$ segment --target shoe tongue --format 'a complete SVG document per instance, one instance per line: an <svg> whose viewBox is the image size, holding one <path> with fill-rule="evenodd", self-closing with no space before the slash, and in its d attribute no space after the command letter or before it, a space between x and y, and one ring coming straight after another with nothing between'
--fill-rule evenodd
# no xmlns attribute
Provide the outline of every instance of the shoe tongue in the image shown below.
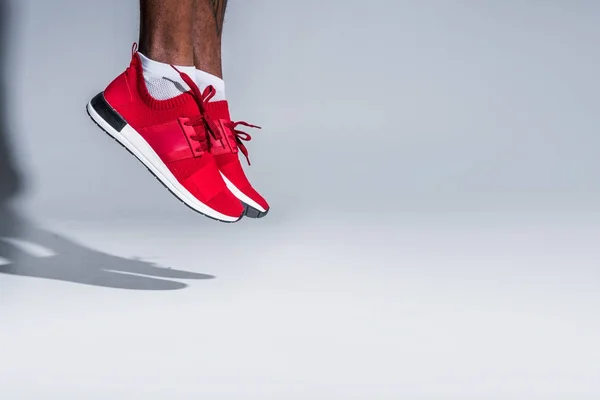
<svg viewBox="0 0 600 400"><path fill-rule="evenodd" d="M214 119L222 119L231 120L228 103L225 99L220 101L212 101L207 104L206 110L210 117Z"/></svg>

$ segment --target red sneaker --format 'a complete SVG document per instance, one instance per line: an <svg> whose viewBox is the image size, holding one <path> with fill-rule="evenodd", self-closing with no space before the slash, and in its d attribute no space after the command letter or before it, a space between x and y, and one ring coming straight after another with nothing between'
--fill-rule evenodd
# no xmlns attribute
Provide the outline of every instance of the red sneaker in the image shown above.
<svg viewBox="0 0 600 400"><path fill-rule="evenodd" d="M243 203L246 210L245 216L252 218L260 218L266 216L269 210L269 205L266 201L251 185L244 172L238 156L238 149L243 154L250 165L248 152L243 142L251 140L251 135L236 128L240 125L255 128L260 128L242 121L238 122L231 121L227 101L209 101L215 95L215 89L210 85L202 94L202 101L203 111L208 115L210 150L217 163L218 167L229 190Z"/></svg>
<svg viewBox="0 0 600 400"><path fill-rule="evenodd" d="M202 99L200 91L191 78L184 74L181 74L192 90L169 100L156 100L149 94L143 77L141 63L135 47L130 66L110 84L104 91L93 98L87 106L87 110L91 118L104 130L134 155L177 197L192 209L208 217L225 222L234 222L239 220L245 212L244 206L228 189L214 158L210 153L206 127L207 122L200 112Z"/></svg>

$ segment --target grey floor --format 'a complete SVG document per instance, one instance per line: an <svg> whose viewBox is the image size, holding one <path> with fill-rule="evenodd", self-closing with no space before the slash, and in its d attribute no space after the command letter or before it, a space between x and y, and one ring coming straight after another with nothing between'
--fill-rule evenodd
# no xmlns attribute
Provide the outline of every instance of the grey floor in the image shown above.
<svg viewBox="0 0 600 400"><path fill-rule="evenodd" d="M136 5L113 0L102 2L24 0L11 3L10 24L3 24L5 84L0 107L0 238L0 399L244 399L588 400L600 398L600 317L600 281L599 96L600 4L589 1L372 1L272 1L231 2L225 32L225 71L234 117L264 126L249 145L253 162L251 178L272 202L273 210L264 220L222 225L195 215L170 196L138 162L99 131L85 116L84 103L124 67L137 31Z"/></svg>

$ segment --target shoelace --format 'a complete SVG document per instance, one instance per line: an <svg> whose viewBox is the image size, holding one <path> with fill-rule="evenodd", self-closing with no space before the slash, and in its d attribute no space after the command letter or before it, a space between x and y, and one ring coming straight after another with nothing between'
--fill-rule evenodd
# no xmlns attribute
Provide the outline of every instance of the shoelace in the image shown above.
<svg viewBox="0 0 600 400"><path fill-rule="evenodd" d="M186 74L179 71L176 67L171 66L178 72L185 83L189 86L198 105L200 112L200 116L185 123L191 126L203 126L208 133L216 140L221 140L222 136L219 129L214 126L215 122L207 117L206 108L206 104L215 96L216 92L214 87L210 85L202 92L191 78ZM233 132L237 146L245 157L249 166L251 165L248 151L243 141L249 141L253 138L246 132L236 129L240 125L252 128L261 129L260 126L253 125L243 121L229 121L225 124ZM206 151L209 146L205 132L200 133L196 129L197 135L190 138L200 142L200 146L199 150Z"/></svg>
<svg viewBox="0 0 600 400"><path fill-rule="evenodd" d="M211 129L210 122L206 117L204 96L192 78L188 75L178 70L175 66L171 65L179 74L183 80L191 89L193 98L197 104L200 111L200 115L184 123L184 125L193 127L197 135L189 137L192 139L199 142L199 146L195 151L209 151L209 144L206 132L212 133L213 129ZM201 127L204 129L197 129L197 127Z"/></svg>
<svg viewBox="0 0 600 400"><path fill-rule="evenodd" d="M249 157L248 151L243 141L249 141L252 139L251 135L246 132L236 129L237 126L241 125L252 128L261 129L261 127L254 125L248 123L244 121L236 121L238 122L229 121L228 126L234 134L237 146L245 157L249 166L251 165Z"/></svg>

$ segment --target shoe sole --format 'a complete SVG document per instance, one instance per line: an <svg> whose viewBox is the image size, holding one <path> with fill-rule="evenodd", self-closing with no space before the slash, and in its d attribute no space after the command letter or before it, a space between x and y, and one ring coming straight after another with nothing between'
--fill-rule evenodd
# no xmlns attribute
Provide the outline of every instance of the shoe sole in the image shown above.
<svg viewBox="0 0 600 400"><path fill-rule="evenodd" d="M247 204L243 203L245 210L245 211L244 215L249 218L254 219L262 218L268 214L269 210L268 208L266 211L261 211Z"/></svg>
<svg viewBox="0 0 600 400"><path fill-rule="evenodd" d="M185 187L181 185L156 153L137 131L130 126L108 103L105 99L103 93L98 93L87 105L86 110L91 119L106 133L120 144L142 163L173 195L194 211L217 221L229 223L237 222L244 216L245 212L238 217L227 216L211 208L194 197Z"/></svg>
<svg viewBox="0 0 600 400"><path fill-rule="evenodd" d="M222 177L231 193L235 195L243 204L245 209L245 216L252 218L261 218L267 215L270 209L265 209L252 199L246 195L233 184L226 176L221 173Z"/></svg>

